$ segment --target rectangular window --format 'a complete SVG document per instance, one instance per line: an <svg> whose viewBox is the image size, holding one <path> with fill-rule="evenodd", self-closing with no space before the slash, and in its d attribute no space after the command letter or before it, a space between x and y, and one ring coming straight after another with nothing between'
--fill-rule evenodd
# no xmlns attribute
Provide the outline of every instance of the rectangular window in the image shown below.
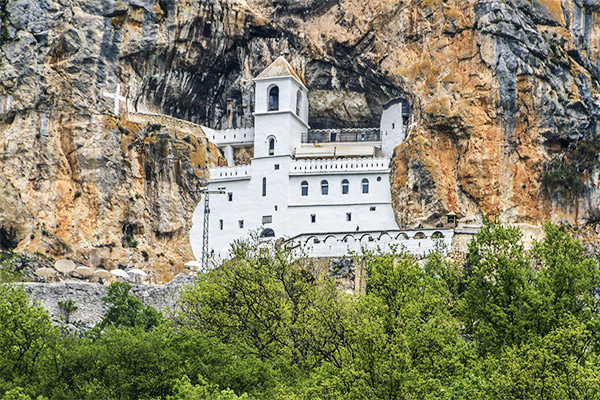
<svg viewBox="0 0 600 400"><path fill-rule="evenodd" d="M231 202L232 202L233 198L233 194L234 193L230 192L228 194L228 201Z"/></svg>
<svg viewBox="0 0 600 400"><path fill-rule="evenodd" d="M278 206L276 204L274 207L275 212L276 211L278 210Z"/></svg>
<svg viewBox="0 0 600 400"><path fill-rule="evenodd" d="M223 219L220 219L219 222L220 230L223 230L224 228L224 223Z"/></svg>
<svg viewBox="0 0 600 400"><path fill-rule="evenodd" d="M267 178L265 177L263 177L262 184L262 196L265 197L266 195L266 190Z"/></svg>
<svg viewBox="0 0 600 400"><path fill-rule="evenodd" d="M280 165L278 164L274 164L274 168L275 170L279 170L280 169Z"/></svg>
<svg viewBox="0 0 600 400"><path fill-rule="evenodd" d="M375 206L371 206L370 209L370 211L376 211L376 207Z"/></svg>
<svg viewBox="0 0 600 400"><path fill-rule="evenodd" d="M347 221L351 221L351 213L346 213L346 219Z"/></svg>
<svg viewBox="0 0 600 400"><path fill-rule="evenodd" d="M263 216L262 218L262 222L263 224L272 223L272 216L270 215L266 215L268 216Z"/></svg>
<svg viewBox="0 0 600 400"><path fill-rule="evenodd" d="M244 220L239 220L239 228L243 228L244 226Z"/></svg>
<svg viewBox="0 0 600 400"><path fill-rule="evenodd" d="M316 223L316 214L311 214L310 219L311 217L311 223Z"/></svg>

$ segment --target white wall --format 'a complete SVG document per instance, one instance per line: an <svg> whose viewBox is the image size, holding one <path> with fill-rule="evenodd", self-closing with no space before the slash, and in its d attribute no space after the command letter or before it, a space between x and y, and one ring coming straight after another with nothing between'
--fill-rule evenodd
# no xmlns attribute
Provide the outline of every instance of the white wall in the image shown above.
<svg viewBox="0 0 600 400"><path fill-rule="evenodd" d="M254 141L254 128L227 129L223 130L216 130L206 127L201 127L205 133L208 140L220 147L227 145L237 146L238 145L251 145Z"/></svg>
<svg viewBox="0 0 600 400"><path fill-rule="evenodd" d="M292 237L303 233L348 232L371 230L391 230L398 229L392 209L389 185L389 169L383 168L384 160L369 159L337 160L340 166L343 161L359 167L352 172L316 169L311 172L294 171L293 166L331 166L333 160L321 161L295 161L289 156L253 158L251 166L216 168L210 170L209 190L225 185L227 193L233 193L233 200L228 202L228 195L212 195L211 202L209 247L224 257L230 245L235 239L247 237L250 232L270 228L274 230L277 237ZM194 223L191 234L192 247L197 258L201 258L202 234L202 202L200 202L194 215ZM305 179L309 184L309 196L301 196L300 184ZM320 183L325 179L329 182L329 195L322 195ZM349 194L341 194L341 183L343 179L349 180ZM362 178L369 178L369 193L362 193ZM267 178L266 196L262 196L262 178ZM273 222L263 225L263 216L271 216ZM311 214L316 215L316 223L311 222ZM239 220L244 220L244 228L239 227ZM347 222L347 213L351 213L351 220ZM219 220L223 220L223 230L221 230ZM280 169L275 169L276 163Z"/></svg>
<svg viewBox="0 0 600 400"><path fill-rule="evenodd" d="M406 128L403 124L402 111L402 102L399 101L384 108L380 123L380 127L382 143L382 156L384 157L391 158L395 147L399 145L405 140Z"/></svg>

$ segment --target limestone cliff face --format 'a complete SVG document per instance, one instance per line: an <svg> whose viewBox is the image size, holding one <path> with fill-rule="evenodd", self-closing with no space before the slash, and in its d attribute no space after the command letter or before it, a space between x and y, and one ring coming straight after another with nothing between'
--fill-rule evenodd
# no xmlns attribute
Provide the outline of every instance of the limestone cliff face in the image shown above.
<svg viewBox="0 0 600 400"><path fill-rule="evenodd" d="M405 226L436 225L448 211L455 211L463 222L478 222L485 216L511 222L538 223L551 217L576 225L599 218L597 159L598 142L599 2L591 0L325 0L121 0L1 0L0 5L0 157L0 242L5 247L14 244L54 256L73 255L88 263L165 264L167 270L191 256L187 233L206 166L218 163L218 154L207 142L199 128L176 126L176 122L143 120L142 113L163 114L214 128L251 126L254 94L251 79L283 52L304 78L311 92L310 124L315 128L337 126L377 126L383 103L400 96L411 101L410 137L394 152L392 182L393 200L398 222ZM114 117L114 100L103 93L114 93L118 86L126 101L119 104L120 117ZM227 118L228 99L233 105ZM151 252L147 262L142 250Z"/></svg>

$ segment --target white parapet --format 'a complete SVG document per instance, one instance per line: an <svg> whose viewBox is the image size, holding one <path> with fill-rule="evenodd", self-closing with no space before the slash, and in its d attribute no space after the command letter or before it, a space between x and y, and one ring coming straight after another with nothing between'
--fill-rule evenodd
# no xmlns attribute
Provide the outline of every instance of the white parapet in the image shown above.
<svg viewBox="0 0 600 400"><path fill-rule="evenodd" d="M215 182L227 180L232 180L251 179L251 165L241 165L239 166L224 167L210 168L209 171L210 177L209 182Z"/></svg>
<svg viewBox="0 0 600 400"><path fill-rule="evenodd" d="M304 175L313 173L318 174L326 172L367 172L386 171L389 167L390 158L350 158L348 159L332 159L324 160L320 159L312 160L297 160L291 163L289 175Z"/></svg>
<svg viewBox="0 0 600 400"><path fill-rule="evenodd" d="M244 128L234 129L216 130L206 127L202 127L206 134L207 139L219 147L230 145L235 147L240 146L251 146L254 142L254 128Z"/></svg>

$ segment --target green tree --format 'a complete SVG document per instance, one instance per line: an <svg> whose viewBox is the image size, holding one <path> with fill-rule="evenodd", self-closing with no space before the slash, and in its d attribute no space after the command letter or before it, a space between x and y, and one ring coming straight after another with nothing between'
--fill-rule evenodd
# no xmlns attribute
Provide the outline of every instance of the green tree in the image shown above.
<svg viewBox="0 0 600 400"><path fill-rule="evenodd" d="M34 377L39 356L44 349L57 335L57 330L52 325L48 314L45 309L37 304L31 304L23 288L9 285L0 285L0 394L8 389L20 386L25 388Z"/></svg>
<svg viewBox="0 0 600 400"><path fill-rule="evenodd" d="M536 312L534 296L534 276L530 260L525 253L521 241L522 234L518 228L489 223L484 226L469 245L469 251L464 273L464 290L461 301L461 314L464 320L466 332L480 343L480 353L498 352L502 346L511 345L526 339L533 330L533 316Z"/></svg>
<svg viewBox="0 0 600 400"><path fill-rule="evenodd" d="M111 305L103 319L95 328L95 332L100 331L109 326L118 327L140 327L147 330L159 325L162 321L162 315L152 307L144 305L140 300L129 294L131 287L130 283L122 282L114 282L108 288L108 295L102 300Z"/></svg>
<svg viewBox="0 0 600 400"><path fill-rule="evenodd" d="M544 224L545 238L540 242L536 242L532 251L534 263L534 270L537 271L536 282L537 293L535 319L536 324L535 329L536 333L542 335L546 334L568 322L573 318L579 322L585 324L586 328L596 336L600 333L600 315L598 291L600 287L600 272L597 260L586 254L584 249L580 242L575 240L568 232L550 223Z"/></svg>
<svg viewBox="0 0 600 400"><path fill-rule="evenodd" d="M342 325L344 311L340 297L345 296L335 289L335 284L328 280L319 280L307 259L299 258L294 252L275 245L269 248L252 241L239 241L233 247L233 257L218 268L198 278L193 286L183 291L181 295L182 311L179 316L179 322L182 326L191 327L207 332L219 338L225 343L243 343L251 348L255 354L263 360L280 358L290 367L289 374L298 369L305 370L325 361L341 364L339 348L346 342L345 329Z"/></svg>

